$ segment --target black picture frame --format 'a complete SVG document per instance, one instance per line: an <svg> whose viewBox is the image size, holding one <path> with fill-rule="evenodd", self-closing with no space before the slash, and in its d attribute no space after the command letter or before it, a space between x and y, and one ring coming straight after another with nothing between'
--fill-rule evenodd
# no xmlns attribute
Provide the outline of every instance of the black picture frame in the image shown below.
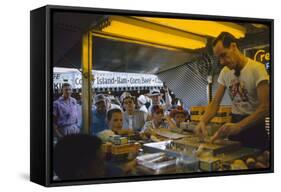
<svg viewBox="0 0 281 192"><path fill-rule="evenodd" d="M30 180L41 185L51 187L56 186L73 185L122 182L145 181L170 179L204 177L264 173L273 173L274 171L274 120L274 57L274 19L268 19L236 17L208 15L201 15L177 13L153 12L130 10L125 10L79 7L60 6L52 5L46 5L46 6L33 10L30 13L30 76L30 124ZM150 16L159 16L187 18L194 19L207 19L221 21L252 22L263 23L270 26L270 51L271 55L270 80L270 116L271 120L270 149L270 167L265 169L215 172L189 173L165 175L149 176L127 177L112 179L102 179L74 181L64 182L66 181L55 182L52 178L52 144L51 140L52 136L52 118L51 113L52 109L52 79L53 75L52 68L52 53L53 49L52 40L52 18L54 12L90 13L97 14L108 14Z"/></svg>

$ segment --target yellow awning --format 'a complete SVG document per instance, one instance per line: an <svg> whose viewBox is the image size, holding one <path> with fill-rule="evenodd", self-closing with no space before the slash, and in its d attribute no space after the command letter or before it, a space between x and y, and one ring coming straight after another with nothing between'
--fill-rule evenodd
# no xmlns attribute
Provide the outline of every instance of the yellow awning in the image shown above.
<svg viewBox="0 0 281 192"><path fill-rule="evenodd" d="M147 17L134 17L136 18L147 21L167 26L189 32L205 36L216 37L222 32L228 32L230 33L238 39L241 38L245 37L246 30L243 26L230 22L224 22L212 21L202 20L180 19L165 18Z"/></svg>
<svg viewBox="0 0 281 192"><path fill-rule="evenodd" d="M164 48L166 47L170 49L197 49L206 47L207 40L206 38L175 29L169 28L165 26L159 25L149 22L137 19L132 17L114 16L110 16L108 25L101 29L101 32L109 37L115 37L120 39L124 38L124 40L130 41L134 41L139 43Z"/></svg>
<svg viewBox="0 0 281 192"><path fill-rule="evenodd" d="M240 25L229 22L222 22L198 20L182 19L158 18L148 17L110 16L105 24L101 27L92 31L94 35L107 38L121 41L130 42L151 46L171 50L193 50L203 48L207 45L207 37L216 37L223 31L229 32L237 38L245 37L246 29Z"/></svg>

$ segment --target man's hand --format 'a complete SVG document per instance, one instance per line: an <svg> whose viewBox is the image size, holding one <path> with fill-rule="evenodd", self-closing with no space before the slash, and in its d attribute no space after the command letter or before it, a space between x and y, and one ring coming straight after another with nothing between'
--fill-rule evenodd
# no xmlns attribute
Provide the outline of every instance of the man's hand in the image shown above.
<svg viewBox="0 0 281 192"><path fill-rule="evenodd" d="M202 121L200 121L197 125L195 129L195 133L200 137L202 137L202 138L207 136L208 134L207 128L205 123Z"/></svg>
<svg viewBox="0 0 281 192"><path fill-rule="evenodd" d="M237 123L225 123L224 125L220 127L212 137L211 140L212 144L215 140L220 139L222 139L227 137L231 135L235 135L239 133L241 130L240 125L239 127Z"/></svg>
<svg viewBox="0 0 281 192"><path fill-rule="evenodd" d="M175 123L169 115L167 115L163 117L163 121L166 123L168 123L170 129L173 129L177 128L176 124Z"/></svg>

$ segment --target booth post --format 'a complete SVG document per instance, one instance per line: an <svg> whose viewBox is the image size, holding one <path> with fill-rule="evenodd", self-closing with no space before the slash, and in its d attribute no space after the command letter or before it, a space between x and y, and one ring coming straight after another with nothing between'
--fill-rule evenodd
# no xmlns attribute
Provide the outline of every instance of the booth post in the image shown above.
<svg viewBox="0 0 281 192"><path fill-rule="evenodd" d="M83 34L82 41L82 110L83 124L81 132L84 134L91 134L91 119L92 99L92 82L93 78L92 69L92 34L91 32L87 32Z"/></svg>

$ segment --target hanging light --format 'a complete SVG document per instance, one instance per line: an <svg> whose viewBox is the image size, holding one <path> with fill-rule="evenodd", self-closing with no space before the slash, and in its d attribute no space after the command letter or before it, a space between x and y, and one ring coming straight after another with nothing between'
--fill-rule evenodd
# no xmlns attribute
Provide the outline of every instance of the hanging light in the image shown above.
<svg viewBox="0 0 281 192"><path fill-rule="evenodd" d="M245 37L246 32L246 28L240 25L236 24L232 22L222 22L218 21L202 20L182 19L168 18L146 17L134 17L141 20L148 21L153 23L162 25L177 29L188 32L200 35L213 37L215 38L222 32L228 32L230 33L238 39L241 38Z"/></svg>
<svg viewBox="0 0 281 192"><path fill-rule="evenodd" d="M204 48L207 42L207 38L184 31L162 25L157 24L136 18L132 17L116 16L110 16L108 20L102 26L97 28L93 30L93 36L99 36L117 40L120 40L137 43L162 48L176 50L191 50L195 49Z"/></svg>

